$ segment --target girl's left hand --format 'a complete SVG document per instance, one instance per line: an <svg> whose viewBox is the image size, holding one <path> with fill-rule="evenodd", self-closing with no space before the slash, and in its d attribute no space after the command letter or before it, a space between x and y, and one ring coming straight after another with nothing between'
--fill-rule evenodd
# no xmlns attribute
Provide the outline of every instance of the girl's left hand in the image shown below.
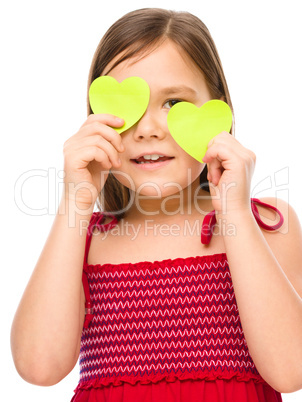
<svg viewBox="0 0 302 402"><path fill-rule="evenodd" d="M254 153L241 145L233 136L226 132L222 132L209 142L207 151L203 159L208 168L208 179L210 183L210 188L213 206L217 215L224 215L233 211L246 210L250 210L250 191L252 176L255 168L256 158Z"/></svg>

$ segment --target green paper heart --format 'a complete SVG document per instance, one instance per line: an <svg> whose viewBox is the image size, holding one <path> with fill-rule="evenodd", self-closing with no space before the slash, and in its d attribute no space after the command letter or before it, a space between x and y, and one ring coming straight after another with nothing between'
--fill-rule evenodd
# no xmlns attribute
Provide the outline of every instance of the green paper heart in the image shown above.
<svg viewBox="0 0 302 402"><path fill-rule="evenodd" d="M132 126L142 117L146 110L149 102L150 93L150 89L146 81L139 77L129 77L120 83L110 76L102 76L95 79L92 83L89 89L89 100L91 108L94 114L111 114L124 119L125 123L121 128L114 128L118 133L122 133Z"/></svg>
<svg viewBox="0 0 302 402"><path fill-rule="evenodd" d="M232 124L232 112L227 103L219 100L210 100L204 104L199 108L193 104L188 102L180 102L173 106L169 112L167 119L169 131L174 139L187 153L200 162L201 162L207 150L207 146L210 140L223 131L230 131Z"/></svg>

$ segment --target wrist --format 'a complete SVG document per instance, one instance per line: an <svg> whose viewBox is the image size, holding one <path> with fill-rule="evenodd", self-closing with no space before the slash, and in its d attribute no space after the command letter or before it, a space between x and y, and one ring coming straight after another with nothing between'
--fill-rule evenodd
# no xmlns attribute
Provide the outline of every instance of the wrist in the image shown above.
<svg viewBox="0 0 302 402"><path fill-rule="evenodd" d="M96 188L88 183L84 185L74 187L74 186L69 184L68 182L68 186L66 183L63 190L61 204L65 204L65 208L69 210L74 210L81 215L92 214L94 206L99 194Z"/></svg>
<svg viewBox="0 0 302 402"><path fill-rule="evenodd" d="M86 235L87 230L89 226L93 212L93 205L89 207L88 206L80 205L75 206L73 201L64 197L62 197L57 213L56 218L64 227L68 227L68 229L76 232L80 234L81 236Z"/></svg>
<svg viewBox="0 0 302 402"><path fill-rule="evenodd" d="M63 194L59 205L58 212L59 215L65 215L63 214L73 215L77 216L79 218L86 219L90 217L92 215L94 207L94 203L92 202L84 202L75 197L69 196Z"/></svg>
<svg viewBox="0 0 302 402"><path fill-rule="evenodd" d="M250 233L254 231L255 226L257 226L252 210L247 208L248 209L232 210L227 213L223 214L215 214L217 229L218 233L222 234L224 241L228 244L236 239L244 237L246 233Z"/></svg>
<svg viewBox="0 0 302 402"><path fill-rule="evenodd" d="M248 219L254 219L253 213L251 208L252 207L248 206L246 207L235 209L230 209L226 211L216 211L215 214L216 220L218 224L220 221L229 222L239 222Z"/></svg>

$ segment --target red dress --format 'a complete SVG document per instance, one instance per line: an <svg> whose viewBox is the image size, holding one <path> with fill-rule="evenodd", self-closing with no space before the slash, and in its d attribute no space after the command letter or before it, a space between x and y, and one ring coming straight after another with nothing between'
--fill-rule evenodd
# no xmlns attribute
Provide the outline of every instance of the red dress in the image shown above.
<svg viewBox="0 0 302 402"><path fill-rule="evenodd" d="M93 229L96 225L102 232L116 225L116 219L108 225L102 225L105 216L100 213L93 213L87 235L83 277L86 300L86 317L81 341L80 362L80 380L75 392L72 402L232 402L273 402L282 401L281 395L265 382L259 374L249 353L242 329L226 254L219 254L150 262L94 265L86 264ZM211 213L204 219L202 231L202 243L209 243L216 214ZM253 212L259 224L263 227L256 206L261 201L252 199ZM280 227L283 219L279 211L271 207L280 214ZM278 228L265 226L269 231Z"/></svg>

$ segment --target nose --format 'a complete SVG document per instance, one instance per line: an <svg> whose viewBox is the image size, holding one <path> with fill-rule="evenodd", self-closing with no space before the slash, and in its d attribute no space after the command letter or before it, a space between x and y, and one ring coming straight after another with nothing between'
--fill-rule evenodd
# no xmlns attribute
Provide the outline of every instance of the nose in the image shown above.
<svg viewBox="0 0 302 402"><path fill-rule="evenodd" d="M133 128L133 136L136 141L157 139L160 140L166 136L165 123L167 127L167 122L161 121L160 117L153 113L147 110L140 120L136 124Z"/></svg>

